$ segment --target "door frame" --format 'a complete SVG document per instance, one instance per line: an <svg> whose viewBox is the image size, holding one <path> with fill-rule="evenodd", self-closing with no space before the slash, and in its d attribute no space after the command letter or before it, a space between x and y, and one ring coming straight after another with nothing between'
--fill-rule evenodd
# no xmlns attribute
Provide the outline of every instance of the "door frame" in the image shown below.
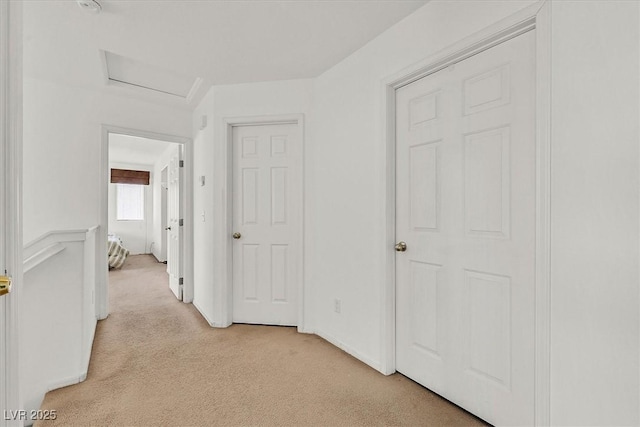
<svg viewBox="0 0 640 427"><path fill-rule="evenodd" d="M222 228L225 233L223 237L225 243L222 247L221 254L222 277L221 296L221 319L223 319L223 327L230 326L233 322L233 241L231 237L233 224L233 128L243 126L275 125L282 124L296 124L298 137L301 145L298 159L294 159L298 164L301 179L300 194L301 209L299 219L298 242L300 250L300 266L297 279L298 285L298 317L297 326L298 332L307 332L305 325L305 291L304 280L305 276L304 223L305 214L304 203L305 174L304 161L305 156L304 125L304 114L285 114L278 115L239 117L227 117L222 119L224 131L223 147L224 169L224 178L223 187L225 194L222 199L222 211L224 215L222 221Z"/></svg>
<svg viewBox="0 0 640 427"><path fill-rule="evenodd" d="M381 369L384 374L393 374L396 370L395 354L396 350L396 253L393 247L396 241L395 219L396 201L396 159L395 116L396 112L395 97L397 89L463 60L526 32L536 29L536 70L535 74L536 96L536 238L535 261L535 318L534 415L535 425L550 425L550 419L550 193L550 132L551 98L550 84L551 78L551 39L550 2L542 0L496 23L389 77L382 82L383 127L383 137L386 142L386 152L384 157L386 204L384 215L386 232L385 269L381 301L382 323L381 332L382 354Z"/></svg>
<svg viewBox="0 0 640 427"><path fill-rule="evenodd" d="M107 241L108 221L109 153L109 134L119 134L181 144L184 148L183 157L185 161L184 172L184 196L182 200L184 211L184 235L182 256L184 280L183 295L183 302L190 304L193 300L194 289L193 282L193 148L192 138L183 137L124 127L102 124L101 130L100 181L99 185L100 191L100 228L97 238L98 247L96 265L98 279L96 285L96 314L99 319L105 319L109 313Z"/></svg>
<svg viewBox="0 0 640 427"><path fill-rule="evenodd" d="M168 165L161 169L160 179L161 195L160 199L161 213L161 231L163 231L161 234L161 245L162 249L159 261L163 262L167 262L167 242L168 242L166 230L165 230L168 225ZM163 182L163 174L167 180ZM162 188L164 184L167 188Z"/></svg>
<svg viewBox="0 0 640 427"><path fill-rule="evenodd" d="M12 292L0 298L0 370L2 370L0 385L0 410L17 411L22 409L20 347L21 336L20 332L21 294L23 271L22 200L22 128L23 124L22 107L23 102L22 87L22 2L8 2L0 1L0 238L0 274L12 277ZM8 420L4 416L0 418L0 426L21 426L24 422L20 419Z"/></svg>

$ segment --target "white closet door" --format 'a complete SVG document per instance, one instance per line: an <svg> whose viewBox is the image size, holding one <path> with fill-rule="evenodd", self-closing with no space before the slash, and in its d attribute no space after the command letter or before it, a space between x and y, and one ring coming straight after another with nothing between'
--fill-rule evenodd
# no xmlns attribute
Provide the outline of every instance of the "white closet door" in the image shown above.
<svg viewBox="0 0 640 427"><path fill-rule="evenodd" d="M397 345L396 350L397 370L494 425L532 425L534 418L534 309L535 223L535 37L531 31L397 90L397 239L406 242L406 251L397 253Z"/></svg>
<svg viewBox="0 0 640 427"><path fill-rule="evenodd" d="M235 234L233 252L233 322L278 325L296 325L298 316L297 293L297 281L301 262L299 242L301 202L300 197L301 176L298 161L301 148L296 124L276 124L270 125L233 127L233 230Z"/></svg>

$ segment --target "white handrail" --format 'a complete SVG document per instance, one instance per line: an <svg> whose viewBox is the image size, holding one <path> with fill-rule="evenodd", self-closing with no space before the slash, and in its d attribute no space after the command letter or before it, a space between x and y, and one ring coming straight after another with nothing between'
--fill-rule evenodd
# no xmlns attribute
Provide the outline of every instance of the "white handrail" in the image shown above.
<svg viewBox="0 0 640 427"><path fill-rule="evenodd" d="M23 253L24 259L24 272L32 268L60 252L63 248L57 251L52 249L58 245L65 242L84 241L89 233L95 233L99 227L97 225L86 229L64 230L54 230L46 233L24 245ZM44 255L49 255L44 257ZM37 262L33 264L36 260Z"/></svg>
<svg viewBox="0 0 640 427"><path fill-rule="evenodd" d="M45 261L59 253L65 249L65 246L60 243L54 243L37 252L33 255L29 257L25 258L23 265L23 272L26 273Z"/></svg>

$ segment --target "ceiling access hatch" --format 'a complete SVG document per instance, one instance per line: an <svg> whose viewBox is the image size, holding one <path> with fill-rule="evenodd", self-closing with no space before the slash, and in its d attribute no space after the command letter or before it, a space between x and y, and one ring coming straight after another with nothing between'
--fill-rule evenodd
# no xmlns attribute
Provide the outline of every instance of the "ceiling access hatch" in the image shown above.
<svg viewBox="0 0 640 427"><path fill-rule="evenodd" d="M181 98L188 103L190 102L197 91L202 82L201 78L188 77L175 72L163 69L129 58L106 51L103 51L104 57L104 67L108 85L110 84L127 87L138 90L151 91L162 94Z"/></svg>

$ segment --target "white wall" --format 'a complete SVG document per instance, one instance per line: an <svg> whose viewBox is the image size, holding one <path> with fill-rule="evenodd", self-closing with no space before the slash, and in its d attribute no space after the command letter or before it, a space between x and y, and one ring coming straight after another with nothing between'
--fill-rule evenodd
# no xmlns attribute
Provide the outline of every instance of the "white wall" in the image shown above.
<svg viewBox="0 0 640 427"><path fill-rule="evenodd" d="M213 265L215 248L212 241L214 237L214 211L213 172L213 126L211 122L205 129L194 132L194 192L194 212L193 216L194 232L194 304L211 325L221 326L221 320L219 312L216 316L214 305L214 272L222 267ZM193 116L198 118L205 114L210 122L213 116L212 89L205 97ZM200 176L205 176L205 185L201 186L198 181ZM220 286L220 279L215 283ZM216 201L221 202L221 196Z"/></svg>
<svg viewBox="0 0 640 427"><path fill-rule="evenodd" d="M142 254L146 254L151 252L151 245L155 226L154 221L154 188L157 181L153 165L137 164L114 162L110 162L109 168L146 171L150 171L150 184L144 187L144 220L126 220L128 221L117 220L117 184L109 183L108 198L109 221L108 232L119 236L123 242L123 246L129 250L131 255Z"/></svg>
<svg viewBox="0 0 640 427"><path fill-rule="evenodd" d="M223 223L225 214L222 203L226 194L223 150L226 143L224 139L224 118L292 114L305 114L308 126L312 100L312 80L283 81L220 86L216 86L211 89L194 112L193 120L194 148L194 249L195 268L194 275L195 292L194 303L210 323L220 326L225 322L220 315L223 303L221 295L223 283L222 275L224 270L221 250L225 247L229 237ZM204 130L200 129L202 115L207 115L208 125ZM205 175L205 186L200 186L198 178Z"/></svg>
<svg viewBox="0 0 640 427"><path fill-rule="evenodd" d="M21 312L21 340L20 344L21 362L20 370L21 390L26 411L37 410L40 406L45 393L50 390L83 381L87 373L96 323L95 300L96 268L96 228L65 233L55 233L26 247L25 256L29 261L24 277L23 296L25 303ZM42 250L46 252L54 246L57 252L48 254L45 260ZM32 262L35 257L40 263Z"/></svg>
<svg viewBox="0 0 640 427"><path fill-rule="evenodd" d="M638 292L639 218L639 90L639 2L583 2L552 2L552 248L552 297L552 403L552 422L556 425L640 425L639 367L639 296Z"/></svg>
<svg viewBox="0 0 640 427"><path fill-rule="evenodd" d="M100 168L101 125L105 124L186 137L191 136L191 113L186 110L107 93L101 93L78 87L69 87L41 80L26 78L24 84L24 241L30 241L50 230L87 228L99 223L99 189L101 185Z"/></svg>
<svg viewBox="0 0 640 427"><path fill-rule="evenodd" d="M22 320L22 389L26 410L38 409L46 392L57 382L80 378L82 358L80 349L82 333L82 313L83 247L81 243L74 242L58 255L46 261L39 267L25 274L24 300L29 302ZM52 280L61 280L53 287ZM64 300L58 297L64 295ZM50 303L57 300L57 304Z"/></svg>

